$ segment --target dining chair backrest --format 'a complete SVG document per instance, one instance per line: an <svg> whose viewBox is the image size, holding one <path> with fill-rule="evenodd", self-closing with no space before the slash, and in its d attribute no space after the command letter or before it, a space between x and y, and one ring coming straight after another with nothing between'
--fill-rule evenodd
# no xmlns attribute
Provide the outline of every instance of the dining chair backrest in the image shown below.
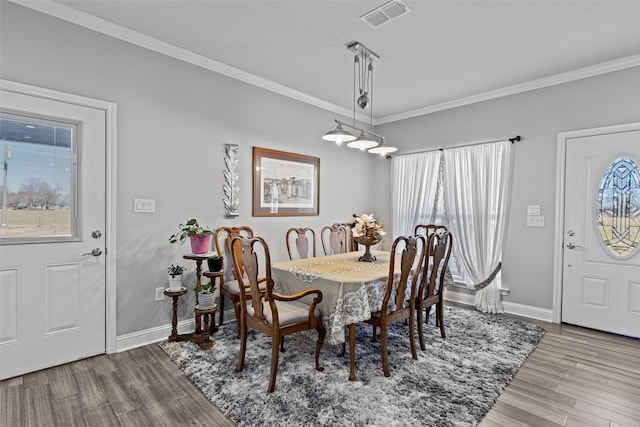
<svg viewBox="0 0 640 427"><path fill-rule="evenodd" d="M286 234L286 245L290 260L308 258L309 256L316 257L316 235L314 230L308 226L303 228L290 228ZM292 247L292 239L295 244L295 251Z"/></svg>
<svg viewBox="0 0 640 427"><path fill-rule="evenodd" d="M324 226L321 230L321 242L325 255L329 255L343 253L349 251L349 247L350 235L349 230L344 225L334 224L329 226Z"/></svg>
<svg viewBox="0 0 640 427"><path fill-rule="evenodd" d="M414 235L423 235L428 238L430 235L435 233L440 234L444 232L448 231L447 227L443 225L431 224L419 224L415 226Z"/></svg>
<svg viewBox="0 0 640 427"><path fill-rule="evenodd" d="M346 229L347 239L347 252L358 251L359 246L358 245L358 244L353 236L352 231L353 227L353 223L335 223L332 225L337 226L342 226Z"/></svg>
<svg viewBox="0 0 640 427"><path fill-rule="evenodd" d="M271 264L269 250L267 245L263 238L259 237L248 238L241 236L237 236L233 238L231 243L234 248L232 255L232 261L234 273L239 278L240 286L248 290L247 292L240 292L241 307L246 307L247 301L247 293L250 295L251 304L255 313L254 317L264 321L263 302L262 296L264 293L264 300L269 301L273 288L273 280L271 274ZM260 289L259 282L266 281L266 292ZM259 271L264 272L264 276L260 276ZM261 261L264 265L260 266Z"/></svg>
<svg viewBox="0 0 640 427"><path fill-rule="evenodd" d="M428 261L423 266L424 277L422 281L418 295L425 299L438 295L442 298L445 275L447 269L452 247L453 238L450 232L446 231L442 233L435 233L428 237L427 244Z"/></svg>
<svg viewBox="0 0 640 427"><path fill-rule="evenodd" d="M381 317L383 318L396 312L403 310L414 309L414 305L418 281L418 274L411 274L418 272L424 262L426 244L423 236L399 236L394 240L391 251L386 289L382 304ZM399 279L397 276L396 267L396 262L400 263ZM407 289L409 289L409 295L407 295ZM419 263L415 264L417 258Z"/></svg>
<svg viewBox="0 0 640 427"><path fill-rule="evenodd" d="M216 251L226 259L230 260L232 257L232 251L240 251L239 247L233 248L232 241L234 238L240 236L250 238L254 237L254 233L251 227L247 226L241 226L227 227L225 226L217 228L214 232L214 240ZM231 268L233 279L238 280L235 270ZM244 269L241 263L239 267L240 274L244 274ZM227 265L231 266L231 262Z"/></svg>

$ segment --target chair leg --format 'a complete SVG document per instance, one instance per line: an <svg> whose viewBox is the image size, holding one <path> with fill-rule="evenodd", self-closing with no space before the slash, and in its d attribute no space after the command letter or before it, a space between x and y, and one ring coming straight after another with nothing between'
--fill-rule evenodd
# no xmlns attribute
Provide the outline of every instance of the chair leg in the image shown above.
<svg viewBox="0 0 640 427"><path fill-rule="evenodd" d="M387 338L387 329L386 325L380 327L380 331L381 329L380 336L380 348L383 367L384 376L389 378L390 374L388 364Z"/></svg>
<svg viewBox="0 0 640 427"><path fill-rule="evenodd" d="M440 328L442 338L446 338L445 330L444 325L443 310L443 306L439 302L436 306L436 316L438 320Z"/></svg>
<svg viewBox="0 0 640 427"><path fill-rule="evenodd" d="M233 301L234 310L237 324L237 329L236 338L238 338L240 334L240 320L241 316L240 309L240 302L239 300L237 301Z"/></svg>
<svg viewBox="0 0 640 427"><path fill-rule="evenodd" d="M344 357L346 353L346 341L342 343L342 345L341 352L336 355L339 357Z"/></svg>
<svg viewBox="0 0 640 427"><path fill-rule="evenodd" d="M280 352L285 352L284 341L284 337L283 335L280 339Z"/></svg>
<svg viewBox="0 0 640 427"><path fill-rule="evenodd" d="M241 372L243 369L246 350L247 330L245 322L241 317L239 326L240 332L240 351L238 363L236 368L236 372Z"/></svg>
<svg viewBox="0 0 640 427"><path fill-rule="evenodd" d="M276 333L272 337L272 358L270 379L268 389L268 393L272 393L275 389L275 385L276 381L278 365L279 353L280 335Z"/></svg>
<svg viewBox="0 0 640 427"><path fill-rule="evenodd" d="M371 342L376 342L377 340L376 334L377 334L377 326L372 324L372 337Z"/></svg>
<svg viewBox="0 0 640 427"><path fill-rule="evenodd" d="M417 310L417 319L418 333L421 350L424 351L426 348L424 337L424 326L423 328L424 323L422 318L424 311L423 312L423 308L420 304Z"/></svg>
<svg viewBox="0 0 640 427"><path fill-rule="evenodd" d="M320 366L319 361L320 354L324 341L326 333L326 329L325 328L322 324L318 324L317 328L316 328L318 332L318 339L316 347L315 358L315 367L317 371L322 371L325 369L324 368Z"/></svg>
<svg viewBox="0 0 640 427"><path fill-rule="evenodd" d="M410 347L413 359L417 359L417 355L415 343L415 310L412 309L410 312L409 325L410 343Z"/></svg>
<svg viewBox="0 0 640 427"><path fill-rule="evenodd" d="M221 292L220 294L220 299L219 297L220 302L219 313L219 326L221 326L223 325L224 307L224 303L225 297Z"/></svg>

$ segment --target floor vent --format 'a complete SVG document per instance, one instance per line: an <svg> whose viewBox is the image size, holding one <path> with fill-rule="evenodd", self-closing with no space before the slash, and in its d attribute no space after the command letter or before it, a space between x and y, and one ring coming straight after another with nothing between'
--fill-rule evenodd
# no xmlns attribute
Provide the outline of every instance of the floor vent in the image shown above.
<svg viewBox="0 0 640 427"><path fill-rule="evenodd" d="M401 1L392 0L366 13L359 18L372 27L376 28L382 25L410 12L411 10L408 6Z"/></svg>

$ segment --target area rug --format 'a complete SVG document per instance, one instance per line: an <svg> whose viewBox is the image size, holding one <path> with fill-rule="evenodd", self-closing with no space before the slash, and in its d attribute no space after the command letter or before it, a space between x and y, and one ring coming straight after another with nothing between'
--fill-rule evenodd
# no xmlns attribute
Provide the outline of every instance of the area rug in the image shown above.
<svg viewBox="0 0 640 427"><path fill-rule="evenodd" d="M384 377L378 342L371 343L372 328L367 325L358 326L356 346L356 382L349 382L349 357L337 357L341 346L324 346L321 355L322 373L314 369L315 330L286 337L285 352L281 353L275 393L267 394L271 356L271 338L249 330L245 367L242 373L235 373L240 341L235 338L236 323L227 323L212 336L213 348L204 351L192 343L160 343L162 347L206 396L240 426L464 426L477 424L487 413L501 392L539 341L545 330L533 324L456 307L445 307L446 339L442 339L433 321L425 327L426 351L420 351L418 341L418 360L412 359L409 347L408 327L402 323L391 326L388 339L390 377Z"/></svg>

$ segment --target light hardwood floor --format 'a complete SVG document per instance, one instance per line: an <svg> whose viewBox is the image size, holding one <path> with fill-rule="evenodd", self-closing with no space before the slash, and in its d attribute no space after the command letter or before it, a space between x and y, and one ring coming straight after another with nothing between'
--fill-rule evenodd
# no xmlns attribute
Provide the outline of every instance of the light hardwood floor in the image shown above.
<svg viewBox="0 0 640 427"><path fill-rule="evenodd" d="M231 426L235 425L188 380L181 371L155 343L122 353L99 356L22 376L0 382L0 427L35 426ZM572 326L536 322L548 331L481 423L480 427L501 426L640 426L640 341Z"/></svg>

